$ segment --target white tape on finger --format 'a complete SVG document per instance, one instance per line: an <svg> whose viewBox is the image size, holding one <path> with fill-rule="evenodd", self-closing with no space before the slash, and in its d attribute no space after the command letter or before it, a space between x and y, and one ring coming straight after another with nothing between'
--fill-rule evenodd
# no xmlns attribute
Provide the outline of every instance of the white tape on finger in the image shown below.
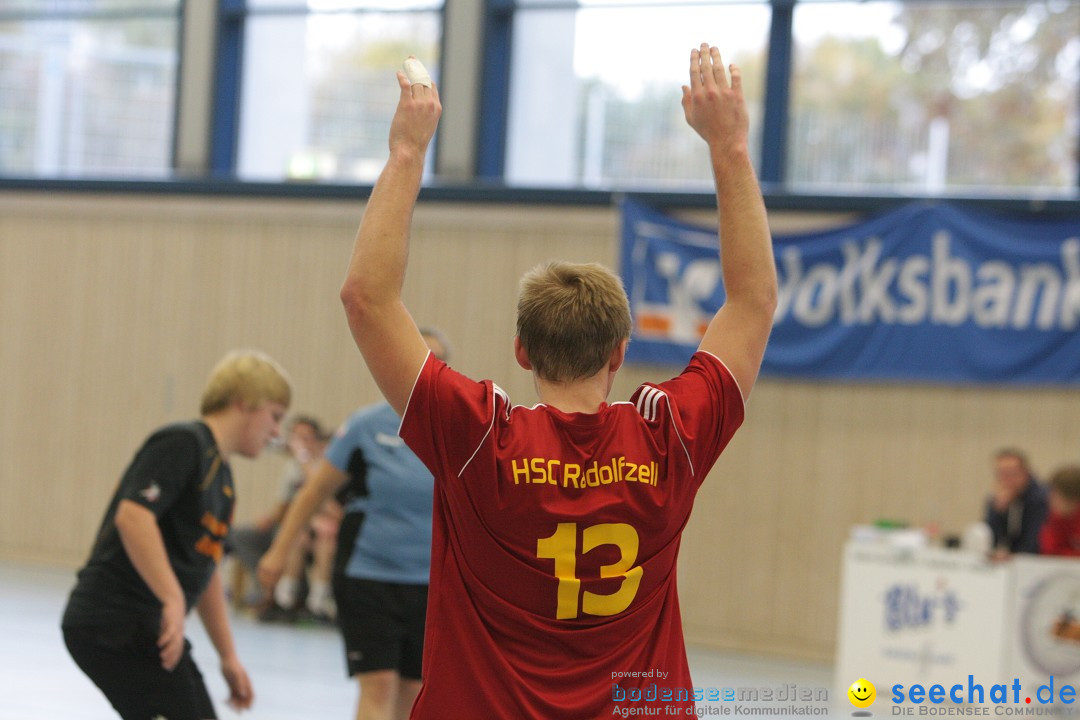
<svg viewBox="0 0 1080 720"><path fill-rule="evenodd" d="M430 88L432 84L431 78L428 72L422 63L413 56L409 56L403 63L403 69L410 83L414 85L419 84Z"/></svg>

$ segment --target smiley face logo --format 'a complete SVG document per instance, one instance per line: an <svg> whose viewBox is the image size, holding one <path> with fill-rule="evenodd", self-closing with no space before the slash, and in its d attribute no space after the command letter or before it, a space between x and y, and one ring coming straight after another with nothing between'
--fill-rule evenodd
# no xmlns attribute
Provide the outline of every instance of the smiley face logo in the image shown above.
<svg viewBox="0 0 1080 720"><path fill-rule="evenodd" d="M860 708L866 708L873 704L876 698L876 689L874 685L864 678L860 678L849 687L848 692L848 697L853 706Z"/></svg>

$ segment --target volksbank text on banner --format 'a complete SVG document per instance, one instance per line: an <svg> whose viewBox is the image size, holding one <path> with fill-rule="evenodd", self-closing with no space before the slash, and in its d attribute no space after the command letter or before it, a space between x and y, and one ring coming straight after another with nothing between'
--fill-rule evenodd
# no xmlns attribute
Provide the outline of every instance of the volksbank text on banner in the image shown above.
<svg viewBox="0 0 1080 720"><path fill-rule="evenodd" d="M762 372L777 376L973 383L1080 384L1080 218L1052 219L998 215L940 204L914 203L861 223L823 232L774 237L780 293L772 334ZM715 229L685 224L629 200L623 204L622 272L636 323L627 358L632 361L684 364L696 347L708 321L724 299Z"/></svg>

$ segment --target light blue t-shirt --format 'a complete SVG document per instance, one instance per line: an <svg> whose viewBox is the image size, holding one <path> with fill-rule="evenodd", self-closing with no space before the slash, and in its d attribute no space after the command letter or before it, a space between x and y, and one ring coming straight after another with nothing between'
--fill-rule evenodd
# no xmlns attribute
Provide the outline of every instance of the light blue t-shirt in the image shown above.
<svg viewBox="0 0 1080 720"><path fill-rule="evenodd" d="M387 403L379 403L359 410L339 429L326 452L326 458L337 469L351 476L353 484L361 489L361 495L348 502L345 508L347 514L362 513L362 520L352 553L345 568L347 577L407 584L428 584L429 578L432 531L433 476L397 434L401 419Z"/></svg>

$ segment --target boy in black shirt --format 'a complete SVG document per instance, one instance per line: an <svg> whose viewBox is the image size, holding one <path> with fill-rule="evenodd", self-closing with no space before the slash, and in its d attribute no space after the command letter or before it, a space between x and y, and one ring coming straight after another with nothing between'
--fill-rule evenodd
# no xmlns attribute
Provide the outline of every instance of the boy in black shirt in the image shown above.
<svg viewBox="0 0 1080 720"><path fill-rule="evenodd" d="M254 697L249 679L237 656L229 624L222 581L217 568L233 514L235 495L228 458L235 453L253 459L280 430L280 423L290 403L291 391L286 374L272 359L258 352L234 352L226 356L213 370L203 394L199 421L164 426L149 437L129 465L109 506L89 558L70 597L62 621L65 642L75 662L103 692L123 718L146 720L160 716L175 720L201 720L217 717L183 631L187 612L195 607L220 657L222 671L230 690L229 703L239 709L249 708Z"/></svg>

